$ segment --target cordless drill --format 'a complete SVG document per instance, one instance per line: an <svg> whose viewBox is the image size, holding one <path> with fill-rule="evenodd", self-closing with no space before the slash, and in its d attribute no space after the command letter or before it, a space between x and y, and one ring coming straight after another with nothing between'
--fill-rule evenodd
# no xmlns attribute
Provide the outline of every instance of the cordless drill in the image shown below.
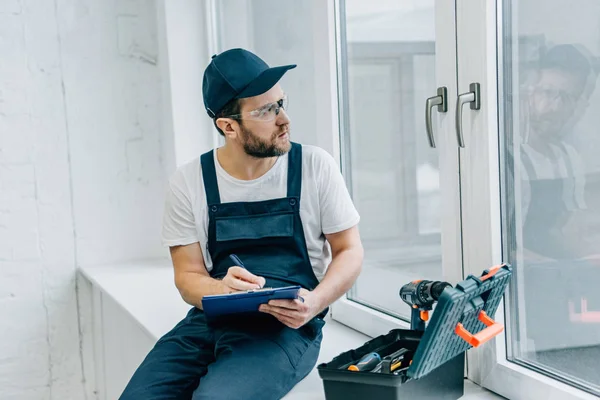
<svg viewBox="0 0 600 400"><path fill-rule="evenodd" d="M405 285L401 288L399 294L402 300L411 307L411 330L425 331L425 323L429 318L429 311L433 309L433 304L438 300L445 288L452 285L446 282L423 280L416 280Z"/></svg>

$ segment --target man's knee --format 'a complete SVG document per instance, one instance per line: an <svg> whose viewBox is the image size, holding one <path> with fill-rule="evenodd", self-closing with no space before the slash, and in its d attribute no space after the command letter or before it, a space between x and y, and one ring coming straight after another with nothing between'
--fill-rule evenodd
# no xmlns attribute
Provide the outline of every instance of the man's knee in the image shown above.
<svg viewBox="0 0 600 400"><path fill-rule="evenodd" d="M229 400L233 399L256 400L278 400L285 396L298 382L297 376L289 371L281 371L257 381L250 377L246 377L243 381L229 382L225 379L220 386L210 385L204 385L202 380L193 394L192 400Z"/></svg>
<svg viewBox="0 0 600 400"><path fill-rule="evenodd" d="M207 375L201 378L198 388L194 393L193 400L227 400L237 398L242 398L248 400L277 400L283 397L312 370L317 360L320 346L318 342L311 343L298 355L294 354L295 348L271 340L253 341L252 346L244 346L226 354L209 367Z"/></svg>

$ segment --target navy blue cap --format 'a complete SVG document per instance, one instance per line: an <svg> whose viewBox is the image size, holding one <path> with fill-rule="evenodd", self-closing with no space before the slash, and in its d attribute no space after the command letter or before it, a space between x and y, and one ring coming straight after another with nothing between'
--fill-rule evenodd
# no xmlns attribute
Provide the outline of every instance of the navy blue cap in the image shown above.
<svg viewBox="0 0 600 400"><path fill-rule="evenodd" d="M289 65L273 67L269 67L266 62L251 52L240 48L235 48L213 56L211 61L204 73L203 82L203 97L206 110L210 117L214 118L228 102L234 99L257 96L270 90L282 77L287 71L296 67L296 65Z"/></svg>

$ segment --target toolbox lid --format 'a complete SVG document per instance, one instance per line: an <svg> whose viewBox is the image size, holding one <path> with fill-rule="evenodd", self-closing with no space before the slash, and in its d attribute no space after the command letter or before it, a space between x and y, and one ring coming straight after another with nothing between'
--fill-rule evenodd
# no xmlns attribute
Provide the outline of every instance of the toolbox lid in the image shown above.
<svg viewBox="0 0 600 400"><path fill-rule="evenodd" d="M497 335L504 329L503 325L495 322L493 318L512 275L512 269L509 265L503 264L484 271L481 277L471 275L454 287L446 287L440 298L414 355L412 363L407 372L408 376L414 379L418 379L426 375L436 368L471 348L479 346Z"/></svg>

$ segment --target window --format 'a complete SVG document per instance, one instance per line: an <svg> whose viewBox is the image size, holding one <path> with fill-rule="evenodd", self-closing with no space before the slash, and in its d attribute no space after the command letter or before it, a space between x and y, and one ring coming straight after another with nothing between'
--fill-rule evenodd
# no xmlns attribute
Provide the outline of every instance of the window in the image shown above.
<svg viewBox="0 0 600 400"><path fill-rule="evenodd" d="M504 185L505 213L505 251L507 259L515 266L517 280L512 295L510 338L507 355L511 361L598 395L600 390L600 293L597 286L600 281L600 163L596 153L600 142L597 130L600 118L597 112L600 100L596 87L598 71L600 4L590 1L577 1L577 7L558 1L523 0L506 2L504 11L505 31L503 41L506 57L503 67L505 99L504 109L505 133L503 140L505 179Z"/></svg>
<svg viewBox="0 0 600 400"><path fill-rule="evenodd" d="M408 317L409 309L399 298L398 291L403 284L418 278L441 279L441 209L438 152L430 147L426 137L423 108L425 99L436 92L435 18L433 1L389 1L367 2L356 0L341 2L342 47L346 55L341 60L344 83L341 96L346 99L342 135L342 140L346 150L344 154L344 171L356 205L361 216L361 234L365 250L365 260L363 273L349 295L349 299L396 317Z"/></svg>

